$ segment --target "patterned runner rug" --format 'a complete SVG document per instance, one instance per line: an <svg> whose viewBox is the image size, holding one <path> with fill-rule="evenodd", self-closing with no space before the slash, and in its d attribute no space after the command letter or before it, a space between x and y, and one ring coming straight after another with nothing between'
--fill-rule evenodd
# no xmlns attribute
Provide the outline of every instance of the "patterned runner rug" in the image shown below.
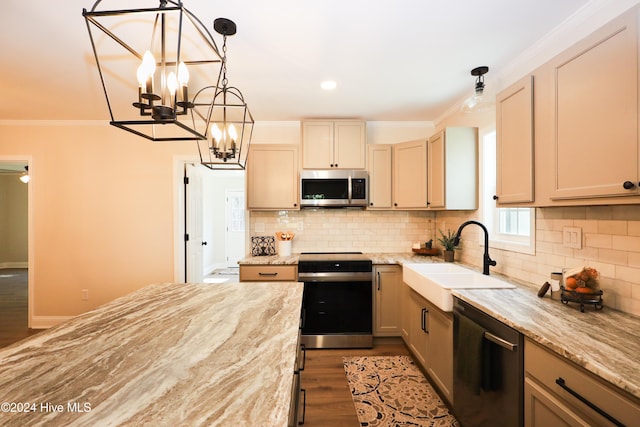
<svg viewBox="0 0 640 427"><path fill-rule="evenodd" d="M458 426L458 423L419 369L408 356L373 356L369 357L344 357L343 362L360 424L367 427L429 427L434 426L443 427Z"/></svg>

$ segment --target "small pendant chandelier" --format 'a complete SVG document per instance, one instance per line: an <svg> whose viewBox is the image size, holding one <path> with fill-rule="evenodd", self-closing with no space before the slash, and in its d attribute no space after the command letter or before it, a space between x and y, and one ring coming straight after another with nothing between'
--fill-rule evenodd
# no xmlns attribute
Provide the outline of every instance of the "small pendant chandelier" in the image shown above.
<svg viewBox="0 0 640 427"><path fill-rule="evenodd" d="M480 66L471 70L471 75L476 77L474 92L474 94L465 100L461 106L461 111L467 113L473 113L487 111L495 107L492 102L485 100L484 93L485 86L484 81L484 75L489 71L489 67L485 66Z"/></svg>
<svg viewBox="0 0 640 427"><path fill-rule="evenodd" d="M222 59L222 71L221 87L211 87L200 92L196 97L196 105L200 105L199 98L213 95L212 106L212 111L209 115L206 144L205 141L198 141L198 149L200 156L201 164L211 169L245 169L253 130L254 121L242 94L239 89L228 85L227 72L227 37L236 34L236 26L234 22L225 18L219 18L214 21L214 29L223 36Z"/></svg>
<svg viewBox="0 0 640 427"><path fill-rule="evenodd" d="M213 106L196 105L194 96L199 88L219 86L222 59L216 44L210 33L200 20L184 7L181 0L154 0L156 7L148 7L149 0L114 0L109 4L119 3L127 8L119 9L97 10L102 0L97 0L90 11L83 11L111 119L110 124L154 141L205 140Z"/></svg>

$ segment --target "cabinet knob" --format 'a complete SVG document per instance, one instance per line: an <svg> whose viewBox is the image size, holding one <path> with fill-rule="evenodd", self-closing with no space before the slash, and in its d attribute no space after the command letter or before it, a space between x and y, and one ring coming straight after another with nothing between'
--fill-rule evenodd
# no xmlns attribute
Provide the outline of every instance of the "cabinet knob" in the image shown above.
<svg viewBox="0 0 640 427"><path fill-rule="evenodd" d="M399 205L397 203L393 203L395 204L393 205L397 207Z"/></svg>
<svg viewBox="0 0 640 427"><path fill-rule="evenodd" d="M371 201L370 206L373 206L373 203Z"/></svg>
<svg viewBox="0 0 640 427"><path fill-rule="evenodd" d="M492 196L493 200L498 200L498 196L496 195L494 195Z"/></svg>
<svg viewBox="0 0 640 427"><path fill-rule="evenodd" d="M631 189L635 188L635 184L633 182L629 181L625 181L623 184L623 188L628 190Z"/></svg>
<svg viewBox="0 0 640 427"><path fill-rule="evenodd" d="M293 206L296 207L297 207L297 203L294 203Z"/></svg>

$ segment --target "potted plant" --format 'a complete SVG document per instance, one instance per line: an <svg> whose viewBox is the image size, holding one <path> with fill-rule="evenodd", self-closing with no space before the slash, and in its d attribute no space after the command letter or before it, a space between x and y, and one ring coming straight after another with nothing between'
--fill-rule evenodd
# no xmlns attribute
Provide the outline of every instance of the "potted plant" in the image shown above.
<svg viewBox="0 0 640 427"><path fill-rule="evenodd" d="M445 234L442 230L438 229L440 235L441 236L437 238L438 242L443 246L444 250L444 262L453 262L454 260L455 238L455 233L448 229Z"/></svg>

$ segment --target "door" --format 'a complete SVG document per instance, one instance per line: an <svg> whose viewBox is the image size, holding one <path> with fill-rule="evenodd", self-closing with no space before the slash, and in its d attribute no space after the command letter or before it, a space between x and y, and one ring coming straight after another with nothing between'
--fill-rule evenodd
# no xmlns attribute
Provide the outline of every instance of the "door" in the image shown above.
<svg viewBox="0 0 640 427"><path fill-rule="evenodd" d="M207 244L203 239L203 207L202 203L203 173L202 168L193 164L185 164L185 227L186 283L201 283L203 280L203 245Z"/></svg>
<svg viewBox="0 0 640 427"><path fill-rule="evenodd" d="M238 267L238 261L245 256L245 192L237 190L226 190L226 212L225 219L226 223L225 244L225 255L227 267Z"/></svg>

